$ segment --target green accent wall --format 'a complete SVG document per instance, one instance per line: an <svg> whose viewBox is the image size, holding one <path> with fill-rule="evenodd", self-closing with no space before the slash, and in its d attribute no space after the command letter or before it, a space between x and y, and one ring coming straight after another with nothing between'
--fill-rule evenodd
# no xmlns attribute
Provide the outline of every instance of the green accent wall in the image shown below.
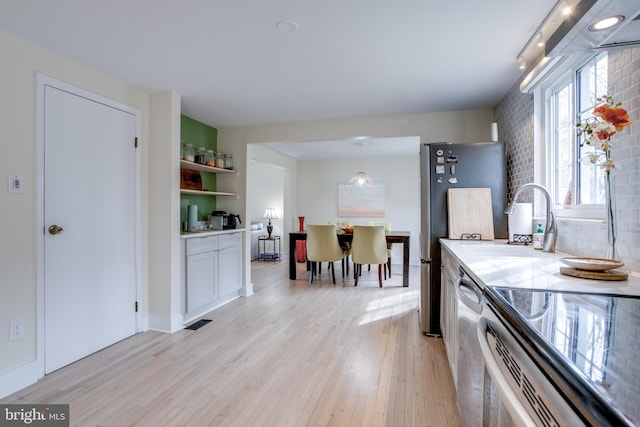
<svg viewBox="0 0 640 427"><path fill-rule="evenodd" d="M181 138L181 142L192 144L195 149L200 146L217 151L217 129L181 114L181 128L180 132ZM198 205L199 220L207 220L207 215L216 209L216 196L185 195L181 195L181 222L186 221L187 205ZM201 173L203 189L214 191L217 189L216 174L208 173Z"/></svg>

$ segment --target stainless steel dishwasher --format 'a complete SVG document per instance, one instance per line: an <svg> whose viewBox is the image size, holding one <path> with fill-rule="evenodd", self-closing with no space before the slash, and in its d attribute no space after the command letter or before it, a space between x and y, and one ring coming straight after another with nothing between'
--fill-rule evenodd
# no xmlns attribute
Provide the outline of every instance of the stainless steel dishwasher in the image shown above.
<svg viewBox="0 0 640 427"><path fill-rule="evenodd" d="M459 279L456 288L458 336L457 343L457 373L456 384L458 409L464 426L482 426L483 420L484 372L484 364L477 331L482 312L483 298L482 290L464 270L461 266L459 272Z"/></svg>

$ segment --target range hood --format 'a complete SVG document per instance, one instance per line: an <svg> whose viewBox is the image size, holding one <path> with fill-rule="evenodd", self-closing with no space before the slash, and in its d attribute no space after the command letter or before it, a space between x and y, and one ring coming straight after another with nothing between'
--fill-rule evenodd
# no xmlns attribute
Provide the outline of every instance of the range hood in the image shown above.
<svg viewBox="0 0 640 427"><path fill-rule="evenodd" d="M545 56L564 56L592 51L636 46L640 46L640 0L583 0L576 4L570 16L568 16L546 42L545 47ZM599 20L615 16L621 16L625 19L619 24L611 28L602 30L594 30L590 27Z"/></svg>

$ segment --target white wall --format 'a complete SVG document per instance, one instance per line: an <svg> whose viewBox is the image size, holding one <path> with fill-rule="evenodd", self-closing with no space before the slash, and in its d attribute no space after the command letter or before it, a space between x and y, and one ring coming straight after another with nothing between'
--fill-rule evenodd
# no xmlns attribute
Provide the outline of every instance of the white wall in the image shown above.
<svg viewBox="0 0 640 427"><path fill-rule="evenodd" d="M381 220L390 221L393 231L411 231L410 254L412 264L419 264L420 200L420 188L419 155L413 157L391 158L387 159L339 160L298 161L298 214L305 217L305 224L324 224L328 221L343 220L362 225L369 220ZM377 181L384 181L384 192L385 214L384 218L338 217L338 183L347 181L353 174L362 169ZM403 258L402 245L394 245L392 262L400 264Z"/></svg>
<svg viewBox="0 0 640 427"><path fill-rule="evenodd" d="M283 221L284 203L285 170L281 167L274 165L257 161L253 161L252 167L248 172L248 185L252 190L253 196L249 202L249 215L250 221L260 221L267 225L268 220L263 218L266 208L273 208L278 216L278 219L273 219L272 224L275 230L280 230L279 234L281 234ZM245 224L248 228L249 223Z"/></svg>
<svg viewBox="0 0 640 427"><path fill-rule="evenodd" d="M305 216L305 224L316 223L321 224L338 219L338 182L344 182L362 168L378 181L384 181L385 189L385 220L391 221L393 230L410 231L413 239L410 246L411 263L419 264L420 199L419 164L419 156L384 159L370 159L360 160L354 159L306 161L292 159L270 150L267 144L252 144L252 160L248 172L248 192L252 193L248 200L247 205L251 221L262 221L263 210L271 204L278 210L279 220L272 221L282 236L283 254L286 261L288 254L288 240L285 233L298 230L298 216ZM395 245L393 263L402 263L402 245ZM368 220L375 220L379 218L342 218L357 224L362 224ZM296 202L292 208L284 208L287 197ZM290 174L289 169L295 171L295 180L285 178ZM294 182L296 187L288 191L286 182ZM279 185L283 179L285 186Z"/></svg>
<svg viewBox="0 0 640 427"><path fill-rule="evenodd" d="M0 396L35 379L37 374L36 363L36 235L38 228L36 222L36 196L35 192L36 172L36 74L40 73L133 107L142 112L142 129L141 142L143 170L142 193L143 224L147 223L147 198L149 181L145 178L148 174L149 95L144 91L126 84L71 61L3 31L0 31L0 56L2 60L0 71L0 186L0 223L3 227L0 249ZM24 175L25 190L23 194L8 194L6 180L9 173ZM25 338L8 342L9 322L14 319L25 319ZM145 225L143 229L142 256L143 293L147 294L148 230Z"/></svg>
<svg viewBox="0 0 640 427"><path fill-rule="evenodd" d="M172 333L182 328L183 318L180 305L181 297L180 238L180 181L179 159L180 123L180 96L173 92L164 92L150 95L151 133L153 160L149 166L149 175L153 177L148 196L149 209L148 226L151 231L148 235L149 249L149 298L144 303L148 310L148 327L153 330Z"/></svg>
<svg viewBox="0 0 640 427"><path fill-rule="evenodd" d="M267 148L262 144L252 144L247 147L248 151L246 201L247 199L247 225L252 221L265 221L262 217L266 208L270 207L269 202L280 207L273 206L277 211L279 219L272 222L275 230L281 237L281 253L286 261L288 254L288 234L291 230L291 219L290 215L294 210L292 206L294 202L297 185L295 178L297 164L295 160ZM247 277L246 284L250 283L251 271L251 265L249 261L245 264ZM277 191L273 192L273 186L279 183ZM249 242L246 247L250 247Z"/></svg>
<svg viewBox="0 0 640 427"><path fill-rule="evenodd" d="M350 118L333 120L289 123L218 129L218 147L223 151L233 153L236 164L246 165L247 169L251 168L251 159L258 159L267 163L280 164L286 161L281 158L276 161L269 159L275 154L260 143L342 140L363 136L377 138L419 136L422 142L481 142L490 140L490 126L493 119L493 110L467 110L462 111ZM292 187L285 192L285 209L284 234L297 229L297 217L302 209L306 211L307 207L301 205L300 194L311 193L304 182L303 171L308 165L289 158L286 169L290 175L287 180ZM419 217L419 208L412 205L419 202L419 191L417 186L413 195L410 189L406 193L411 200L395 200L404 194L394 193L388 202L395 207L407 209L405 213L392 212L392 228L412 230L411 255L414 262L419 255ZM338 180L347 178L354 174L359 163L354 160L346 163L330 162L321 172L332 172L325 178L327 187L318 189L314 197L320 202L337 203L337 196L327 195L324 191L337 191L335 187ZM407 159L398 161L409 162L390 174L389 183L395 190L402 185L406 188L419 184L419 160L416 156L415 168L403 169L412 161ZM241 178L238 183L245 186L238 189L239 194L246 194L247 198L227 201L236 211L248 214L248 200L254 193ZM370 174L374 175L378 167L379 176L388 176L385 168L376 161L372 161ZM318 221L324 221L337 216L337 207L327 208L326 215L318 215ZM286 199L288 193L293 195L290 204ZM250 267L245 272L250 278ZM332 185L329 180L336 180Z"/></svg>

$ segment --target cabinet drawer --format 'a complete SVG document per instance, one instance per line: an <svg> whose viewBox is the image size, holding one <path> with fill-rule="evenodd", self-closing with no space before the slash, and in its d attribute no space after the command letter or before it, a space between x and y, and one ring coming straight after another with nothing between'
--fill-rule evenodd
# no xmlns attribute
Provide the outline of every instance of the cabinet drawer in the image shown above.
<svg viewBox="0 0 640 427"><path fill-rule="evenodd" d="M238 232L238 233L223 234L219 235L219 249L222 249L235 246L241 245L242 233Z"/></svg>
<svg viewBox="0 0 640 427"><path fill-rule="evenodd" d="M441 253L442 255L442 266L446 271L450 278L455 281L459 274L459 264L457 260L450 252L443 248Z"/></svg>
<svg viewBox="0 0 640 427"><path fill-rule="evenodd" d="M206 236L208 237L196 238L191 238L186 241L186 256L210 251L219 249L219 236Z"/></svg>

